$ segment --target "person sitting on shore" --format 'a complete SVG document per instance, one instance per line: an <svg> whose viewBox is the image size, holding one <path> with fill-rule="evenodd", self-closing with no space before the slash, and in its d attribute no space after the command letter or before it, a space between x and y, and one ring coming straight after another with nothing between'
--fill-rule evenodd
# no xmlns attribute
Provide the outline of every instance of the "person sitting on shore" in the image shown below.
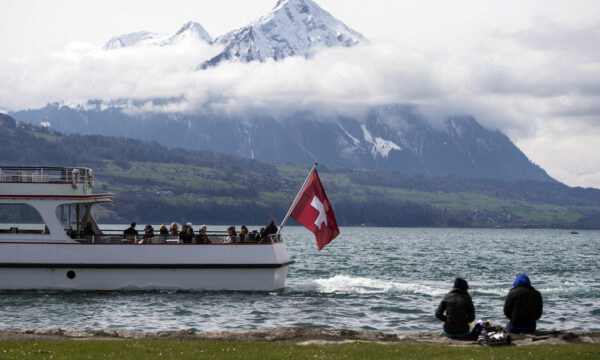
<svg viewBox="0 0 600 360"><path fill-rule="evenodd" d="M169 228L170 235L174 236L178 236L179 234L179 228L177 223L176 222L172 222L170 225L170 230Z"/></svg>
<svg viewBox="0 0 600 360"><path fill-rule="evenodd" d="M468 292L468 285L467 281L459 277L455 279L453 288L444 298L440 303L434 315L440 320L444 322L443 333L446 337L461 339L469 338L470 334L470 327L469 323L473 322L475 318L475 312L473 303L471 297Z"/></svg>
<svg viewBox="0 0 600 360"><path fill-rule="evenodd" d="M261 231L260 236L261 234L261 240L264 241L269 241L270 239L269 235L273 235L277 233L277 227L275 224L273 220L270 220L267 226L262 230Z"/></svg>
<svg viewBox="0 0 600 360"><path fill-rule="evenodd" d="M130 224L130 227L125 230L124 230L123 234L126 239L127 239L129 243L133 243L135 241L135 237L139 234L137 230L135 229L136 225L135 221Z"/></svg>
<svg viewBox="0 0 600 360"><path fill-rule="evenodd" d="M504 314L509 320L505 330L512 333L533 333L536 329L536 321L541 318L543 310L543 302L541 294L531 284L530 280L526 274L521 273L516 278L507 296L504 307Z"/></svg>
<svg viewBox="0 0 600 360"><path fill-rule="evenodd" d="M227 228L227 232L228 234L224 239L223 243L235 243L237 240L237 233L235 229L235 226L231 226Z"/></svg>
<svg viewBox="0 0 600 360"><path fill-rule="evenodd" d="M212 244L212 242L209 238L206 232L207 231L207 227L206 225L202 225L199 229L198 231L198 235L196 237L196 243L201 244Z"/></svg>

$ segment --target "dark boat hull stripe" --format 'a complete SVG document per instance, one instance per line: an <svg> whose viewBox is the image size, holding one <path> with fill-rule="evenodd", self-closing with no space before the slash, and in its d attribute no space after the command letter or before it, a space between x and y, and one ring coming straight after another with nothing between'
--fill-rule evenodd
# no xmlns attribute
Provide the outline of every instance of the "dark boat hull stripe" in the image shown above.
<svg viewBox="0 0 600 360"><path fill-rule="evenodd" d="M112 269L271 269L284 267L293 264L294 260L291 260L283 263L271 264L87 264L65 263L0 263L0 268L71 268Z"/></svg>

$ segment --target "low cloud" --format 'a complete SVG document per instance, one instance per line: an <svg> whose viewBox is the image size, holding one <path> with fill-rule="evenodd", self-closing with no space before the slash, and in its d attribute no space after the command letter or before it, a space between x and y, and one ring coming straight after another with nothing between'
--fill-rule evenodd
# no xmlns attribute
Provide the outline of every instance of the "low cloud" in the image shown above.
<svg viewBox="0 0 600 360"><path fill-rule="evenodd" d="M92 44L75 43L60 51L35 57L0 60L0 108L15 110L40 107L55 101L85 102L89 99L134 99L124 109L130 113L151 112L191 112L209 108L234 114L242 114L249 108L267 109L273 113L308 107L353 114L370 105L393 103L415 104L433 124L453 114L471 114L486 127L503 131L520 146L531 159L548 170L551 175L572 185L600 186L599 164L593 158L600 150L600 52L596 45L600 39L600 24L571 28L540 21L534 28L511 33L493 33L472 48L453 52L408 48L396 44L372 43L353 48L321 49L313 58L291 57L278 62L224 63L214 68L196 71L197 66L218 53L220 49L192 40L168 47L155 46L126 48L106 51ZM178 100L162 103L153 102L154 98L172 98ZM575 154L577 161L569 160L568 154Z"/></svg>

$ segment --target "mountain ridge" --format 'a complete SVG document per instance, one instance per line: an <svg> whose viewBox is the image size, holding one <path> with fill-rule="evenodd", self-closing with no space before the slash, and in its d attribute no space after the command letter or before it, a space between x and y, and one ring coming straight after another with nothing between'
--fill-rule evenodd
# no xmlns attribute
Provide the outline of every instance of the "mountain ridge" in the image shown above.
<svg viewBox="0 0 600 360"><path fill-rule="evenodd" d="M353 116L322 114L315 110L289 111L283 114L274 114L269 111L247 113L242 117L205 110L187 114L172 114L152 113L132 115L126 114L118 106L104 107L97 102L89 102L86 106L69 107L56 103L37 110L27 110L11 113L18 120L37 125L44 123L54 129L67 133L118 135L126 134L133 138L152 140L167 146L212 151L265 161L277 161L307 163L313 162L359 168L439 175L554 181L543 169L532 163L502 132L486 130L473 117L448 117L441 129L430 125L416 107L408 105L388 105L371 107L363 114Z"/></svg>
<svg viewBox="0 0 600 360"><path fill-rule="evenodd" d="M209 152L167 148L159 144L121 137L110 137L95 135L65 135L44 127L17 122L9 116L0 114L0 142L5 146L0 155L0 165L23 166L84 166L94 168L97 191L117 193L114 206L105 207L99 215L100 220L109 223L134 221L149 223L163 223L167 220L188 221L217 224L228 223L262 224L269 218L281 220L310 168L309 164L266 163ZM600 189L573 188L554 182L526 181L511 181L454 177L437 177L368 170L356 170L335 166L319 165L319 172L341 225L468 227L530 227L600 229Z"/></svg>

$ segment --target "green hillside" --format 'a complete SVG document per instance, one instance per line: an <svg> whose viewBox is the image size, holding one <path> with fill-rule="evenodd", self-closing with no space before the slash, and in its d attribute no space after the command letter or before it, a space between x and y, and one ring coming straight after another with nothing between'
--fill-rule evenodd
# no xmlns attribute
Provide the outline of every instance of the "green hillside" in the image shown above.
<svg viewBox="0 0 600 360"><path fill-rule="evenodd" d="M86 166L95 169L96 192L113 192L117 194L114 204L102 208L97 215L100 222L148 222L191 221L198 223L264 224L271 218L281 220L312 165L271 164L208 152L173 149L132 139L97 136L63 135L44 128L17 123L12 118L0 114L0 165ZM437 177L319 166L319 172L341 225L507 227L600 228L600 190L572 188L556 183L528 181L507 181L450 177Z"/></svg>

